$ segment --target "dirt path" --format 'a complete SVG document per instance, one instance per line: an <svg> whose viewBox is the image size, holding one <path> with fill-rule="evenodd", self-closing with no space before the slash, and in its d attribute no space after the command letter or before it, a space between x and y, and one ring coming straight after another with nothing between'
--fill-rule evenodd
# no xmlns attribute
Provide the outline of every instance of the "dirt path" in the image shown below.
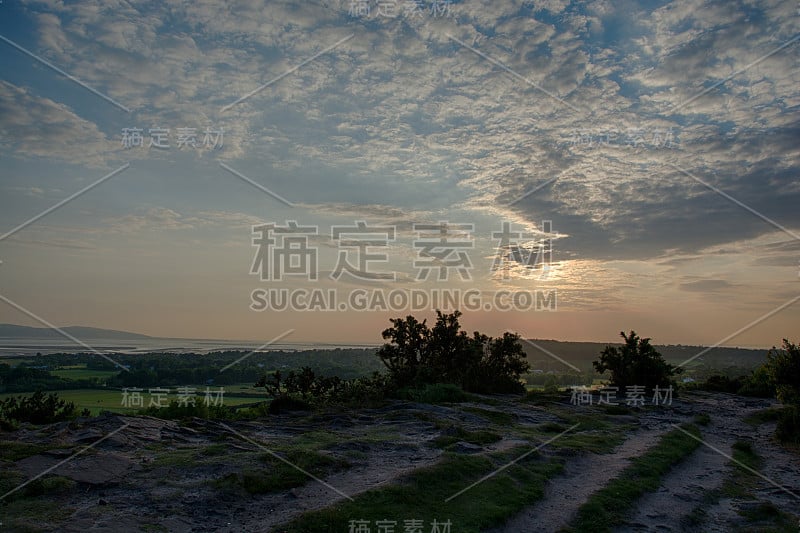
<svg viewBox="0 0 800 533"><path fill-rule="evenodd" d="M615 529L620 532L659 531L683 531L682 520L701 504L706 492L719 488L730 473L729 459L705 445L701 445L693 454L674 468L663 478L661 486L656 492L646 494L637 503L636 510L622 527ZM702 438L707 444L728 455L732 454L731 447L738 439L752 438L753 428L742 421L744 417L762 407L740 398L699 396L694 398L698 409L711 415L711 422L702 428Z"/></svg>
<svg viewBox="0 0 800 533"><path fill-rule="evenodd" d="M746 439L752 441L755 451L763 458L764 462L760 470L764 476L793 493L796 497L782 489L765 480L760 480L752 492L754 499L745 501L723 498L707 510L707 518L702 527L704 531L724 533L742 525L742 518L739 513L742 509L756 505L758 501L768 501L785 513L797 515L800 507L800 458L776 444L773 439L775 423L755 427L747 426ZM798 522L798 530L800 530L800 522Z"/></svg>
<svg viewBox="0 0 800 533"><path fill-rule="evenodd" d="M703 441L730 456L732 444L738 440L752 441L758 454L764 458L762 473L796 494L800 494L800 462L797 457L779 446L772 439L774 424L755 428L742 421L747 415L770 406L773 402L720 394L695 393L675 402L676 409L645 413L640 419L640 427L610 454L580 456L567 462L563 473L547 483L543 499L523 511L499 528L493 529L489 533L509 533L521 531L557 531L568 524L588 497L624 469L632 458L640 455L675 425L688 421L696 414L706 413L711 416L711 423L703 428ZM685 531L685 518L702 503L708 492L720 487L731 471L728 459L705 445L701 445L692 455L667 474L658 490L640 498L631 516L617 531L626 533L644 531ZM701 527L705 531L727 531L743 522L737 510L754 502L734 502L724 499L707 511L707 522ZM796 514L799 501L783 490L763 480L754 491L755 498L772 503L785 512Z"/></svg>
<svg viewBox="0 0 800 533"><path fill-rule="evenodd" d="M641 427L629 435L627 439L611 453L582 455L569 461L565 466L564 472L547 483L543 499L519 513L500 528L492 529L489 533L541 532L556 531L568 524L578 509L591 494L628 466L630 458L637 456L656 443L661 435L672 429L671 423L682 423L687 417L676 414L671 416L661 412L653 412L643 415L640 421Z"/></svg>

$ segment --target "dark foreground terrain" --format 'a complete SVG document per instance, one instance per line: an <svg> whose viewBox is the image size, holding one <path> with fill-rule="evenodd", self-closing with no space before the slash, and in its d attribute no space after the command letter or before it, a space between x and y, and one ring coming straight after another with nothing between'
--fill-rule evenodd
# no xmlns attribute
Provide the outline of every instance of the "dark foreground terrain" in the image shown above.
<svg viewBox="0 0 800 533"><path fill-rule="evenodd" d="M183 422L109 414L1 434L3 494L35 476L41 476L5 497L0 510L3 531L339 531L379 532L546 531L797 531L800 523L800 455L777 444L772 437L774 404L722 393L685 393L670 406L571 406L568 396L544 398L478 397L472 402L438 405L397 401L384 407L340 412L286 414L249 422L222 422L194 419Z"/></svg>

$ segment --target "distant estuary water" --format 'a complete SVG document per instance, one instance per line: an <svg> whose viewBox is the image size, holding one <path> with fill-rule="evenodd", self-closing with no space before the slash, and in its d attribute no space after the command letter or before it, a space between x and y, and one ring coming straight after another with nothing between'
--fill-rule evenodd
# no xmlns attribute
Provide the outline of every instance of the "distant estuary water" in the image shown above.
<svg viewBox="0 0 800 533"><path fill-rule="evenodd" d="M78 339L95 350L105 353L125 353L130 354L156 352L189 353L207 353L215 351L236 350L255 350L261 347L265 342L251 341L152 338L130 340L120 339L90 339L83 338ZM92 352L86 347L65 339L0 338L0 357L27 356L38 354ZM308 343L273 343L260 351L299 351L319 349L323 350L341 348L377 348L378 345L362 344Z"/></svg>

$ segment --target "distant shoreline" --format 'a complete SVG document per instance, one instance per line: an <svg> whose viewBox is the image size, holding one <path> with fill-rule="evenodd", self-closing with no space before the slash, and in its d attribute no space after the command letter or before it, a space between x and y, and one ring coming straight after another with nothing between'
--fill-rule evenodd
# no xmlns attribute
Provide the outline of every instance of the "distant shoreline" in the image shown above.
<svg viewBox="0 0 800 533"><path fill-rule="evenodd" d="M190 353L203 354L221 351L241 351L256 350L260 352L350 349L377 349L380 344L358 343L277 343L261 348L264 343L255 341L234 341L148 338L123 340L113 339L80 339L93 349L105 353L142 354L167 352L174 353ZM29 357L40 353L44 355L58 353L89 353L93 351L83 346L54 339L8 338L0 338L0 358Z"/></svg>

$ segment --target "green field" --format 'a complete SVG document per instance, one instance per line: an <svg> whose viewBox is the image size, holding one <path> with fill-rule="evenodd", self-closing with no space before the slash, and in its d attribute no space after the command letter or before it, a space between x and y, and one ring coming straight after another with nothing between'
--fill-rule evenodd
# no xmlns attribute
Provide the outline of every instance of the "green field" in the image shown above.
<svg viewBox="0 0 800 533"><path fill-rule="evenodd" d="M74 403L79 410L86 408L90 410L93 416L103 411L132 414L142 409L142 407L127 407L122 405L123 395L122 390L88 389L74 389L54 391L60 398ZM258 402L259 398L237 396L234 388L224 387L225 392L222 398L222 404L226 406L234 406ZM149 406L152 398L145 387L141 394L145 409ZM33 392L0 394L0 400L13 396L30 396ZM205 387L197 387L198 403L203 401ZM171 393L167 397L167 402L178 399L174 388L169 388ZM212 393L220 387L210 387Z"/></svg>

